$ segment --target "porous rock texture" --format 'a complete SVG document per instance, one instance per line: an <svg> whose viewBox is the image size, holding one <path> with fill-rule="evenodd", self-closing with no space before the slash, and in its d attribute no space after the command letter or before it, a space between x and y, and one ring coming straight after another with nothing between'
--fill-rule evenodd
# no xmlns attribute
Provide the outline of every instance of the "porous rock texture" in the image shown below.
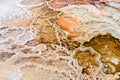
<svg viewBox="0 0 120 80"><path fill-rule="evenodd" d="M120 0L1 0L0 3L0 80L119 80L120 78Z"/></svg>

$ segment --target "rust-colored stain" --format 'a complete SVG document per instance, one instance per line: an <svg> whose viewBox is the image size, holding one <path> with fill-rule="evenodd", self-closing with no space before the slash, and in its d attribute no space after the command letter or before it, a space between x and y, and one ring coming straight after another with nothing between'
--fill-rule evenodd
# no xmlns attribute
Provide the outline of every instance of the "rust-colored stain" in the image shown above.
<svg viewBox="0 0 120 80"><path fill-rule="evenodd" d="M120 0L54 0L49 3L54 9L58 9L66 6L73 5L78 5L76 6L84 5L95 4L102 3L106 3L110 1L115 2L120 2Z"/></svg>
<svg viewBox="0 0 120 80"><path fill-rule="evenodd" d="M83 45L86 47L91 47L96 51L99 53L100 53L101 57L102 57L101 60L103 63L106 69L106 71L105 72L109 74L119 72L120 70L120 61L119 63L120 59L120 43L119 39L115 38L110 34L106 34L108 35L99 35L93 38L88 42L85 42Z"/></svg>
<svg viewBox="0 0 120 80"><path fill-rule="evenodd" d="M74 28L79 26L79 22L76 18L69 16L62 16L59 18L55 20L57 21L55 21L60 27L62 29L68 32L70 36L75 36L77 33L76 34L77 30L74 30Z"/></svg>

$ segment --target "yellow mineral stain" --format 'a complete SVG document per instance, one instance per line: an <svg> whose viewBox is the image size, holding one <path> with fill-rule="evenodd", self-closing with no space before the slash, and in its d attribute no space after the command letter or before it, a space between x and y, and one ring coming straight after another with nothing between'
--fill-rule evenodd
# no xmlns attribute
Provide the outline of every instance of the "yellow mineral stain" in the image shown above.
<svg viewBox="0 0 120 80"><path fill-rule="evenodd" d="M101 60L106 67L105 66L106 70L107 68L106 73L111 74L115 73L120 71L120 61L119 63L120 59L120 43L119 39L115 38L110 34L105 34L107 35L98 35L93 38L88 42L85 42L83 45L86 47L91 47L96 51L102 56ZM115 60L119 60L117 62L111 61L113 60L110 60L114 58Z"/></svg>
<svg viewBox="0 0 120 80"><path fill-rule="evenodd" d="M95 67L99 66L99 64L97 60L95 59L99 56L96 54L90 53L92 52L88 50L86 51L79 51L74 55L74 59L77 59L80 66L81 66L85 69L83 69L83 73L90 74L89 70L90 66L95 66Z"/></svg>

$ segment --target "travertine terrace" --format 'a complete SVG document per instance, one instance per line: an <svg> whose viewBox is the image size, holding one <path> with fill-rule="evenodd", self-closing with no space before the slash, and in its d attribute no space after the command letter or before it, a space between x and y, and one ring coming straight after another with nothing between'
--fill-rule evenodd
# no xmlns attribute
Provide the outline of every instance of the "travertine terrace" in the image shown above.
<svg viewBox="0 0 120 80"><path fill-rule="evenodd" d="M1 0L0 3L0 80L119 80L120 78L120 0Z"/></svg>

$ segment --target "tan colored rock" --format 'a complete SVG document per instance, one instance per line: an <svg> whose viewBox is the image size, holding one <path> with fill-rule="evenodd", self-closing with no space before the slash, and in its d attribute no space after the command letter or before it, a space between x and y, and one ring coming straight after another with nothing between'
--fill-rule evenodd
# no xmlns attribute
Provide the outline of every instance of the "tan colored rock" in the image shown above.
<svg viewBox="0 0 120 80"><path fill-rule="evenodd" d="M120 79L120 56L119 51L120 43L119 38L120 40L120 11L119 6L120 8L119 0L62 0L4 0L0 2L0 80L116 80Z"/></svg>

